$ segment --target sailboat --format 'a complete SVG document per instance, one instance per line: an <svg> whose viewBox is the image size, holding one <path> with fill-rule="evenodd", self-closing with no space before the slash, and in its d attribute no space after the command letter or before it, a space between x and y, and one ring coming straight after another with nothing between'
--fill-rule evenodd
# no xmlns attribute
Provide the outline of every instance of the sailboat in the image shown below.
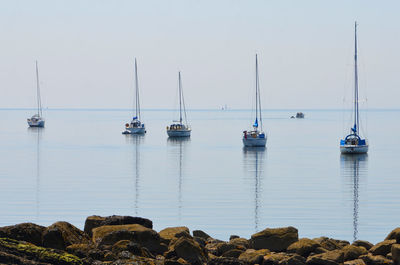
<svg viewBox="0 0 400 265"><path fill-rule="evenodd" d="M169 126L167 126L167 133L169 137L190 137L191 133L191 129L189 125L187 123L186 112L183 94L181 78L181 72L178 72L178 79L179 101L179 120L177 121L173 121L174 123ZM185 119L185 123L183 123L183 119L182 112L184 115Z"/></svg>
<svg viewBox="0 0 400 265"><path fill-rule="evenodd" d="M367 139L362 139L359 134L359 129L360 131L359 124L360 124L359 119L359 100L358 77L357 53L357 24L355 21L355 42L354 65L354 126L350 129L350 133L345 138L340 140L340 149L341 153L346 154L363 154L368 152L368 147L369 147Z"/></svg>
<svg viewBox="0 0 400 265"><path fill-rule="evenodd" d="M42 116L42 109L40 91L40 87L38 69L38 63L36 60L36 76L37 96L37 114L35 114L30 118L27 119L27 124L28 122L29 127L44 127L45 123L45 121Z"/></svg>
<svg viewBox="0 0 400 265"><path fill-rule="evenodd" d="M140 104L139 97L138 77L137 70L137 62L135 57L135 115L130 123L126 123L125 126L125 130L122 134L142 134L146 133L145 124L141 122Z"/></svg>
<svg viewBox="0 0 400 265"><path fill-rule="evenodd" d="M255 121L253 125L252 124L253 129L243 131L243 137L242 139L244 146L249 147L265 147L267 139L266 134L263 132L262 125L261 102L260 97L259 79L258 70L258 58L256 53L256 80L255 91L256 97L255 116Z"/></svg>

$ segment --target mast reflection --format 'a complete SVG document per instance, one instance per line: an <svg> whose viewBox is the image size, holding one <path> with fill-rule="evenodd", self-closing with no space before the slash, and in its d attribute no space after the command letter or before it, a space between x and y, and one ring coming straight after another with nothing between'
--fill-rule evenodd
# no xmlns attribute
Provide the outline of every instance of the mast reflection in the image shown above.
<svg viewBox="0 0 400 265"><path fill-rule="evenodd" d="M40 187L41 171L40 166L41 162L41 156L40 152L41 146L42 130L44 130L44 128L34 127L28 127L28 130L31 134L35 142L36 163L36 194L35 198L36 206L36 219L39 220L40 210Z"/></svg>
<svg viewBox="0 0 400 265"><path fill-rule="evenodd" d="M173 158L177 160L178 164L178 217L180 221L181 219L182 203L182 194L183 174L184 174L183 169L183 162L185 154L185 145L186 145L190 142L190 138L188 137L178 137L174 138L170 136L167 140L168 146L172 147L171 151Z"/></svg>
<svg viewBox="0 0 400 265"><path fill-rule="evenodd" d="M263 172L265 154L266 148L264 147L244 147L243 149L244 161L244 165L247 172L251 178L254 178L254 216L255 232L260 231L258 230L259 222L260 200L261 200L260 196L261 190L261 183Z"/></svg>
<svg viewBox="0 0 400 265"><path fill-rule="evenodd" d="M353 207L353 241L356 241L358 238L358 232L359 196L359 186L360 176L363 180L367 175L367 168L368 156L367 154L351 155L341 154L341 167L342 177L346 180L346 185L352 188L353 196L352 195Z"/></svg>
<svg viewBox="0 0 400 265"><path fill-rule="evenodd" d="M138 215L139 203L140 178L140 145L143 143L144 139L144 135L136 134L127 134L125 135L127 143L135 145L134 146L134 152L133 165L134 169L135 189L135 200L134 205L135 213L136 217Z"/></svg>

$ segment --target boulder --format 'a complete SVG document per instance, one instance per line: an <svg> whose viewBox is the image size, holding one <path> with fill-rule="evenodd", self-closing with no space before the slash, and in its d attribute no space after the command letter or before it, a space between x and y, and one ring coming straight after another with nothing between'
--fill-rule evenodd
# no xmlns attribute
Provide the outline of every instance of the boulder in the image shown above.
<svg viewBox="0 0 400 265"><path fill-rule="evenodd" d="M394 263L390 260L384 257L385 256L377 255L375 256L370 253L366 254L368 255L363 255L358 258L362 259L365 263L365 264L370 265L385 265L392 264Z"/></svg>
<svg viewBox="0 0 400 265"><path fill-rule="evenodd" d="M234 240L232 239L240 238L240 236L236 235L231 235L229 239L229 241Z"/></svg>
<svg viewBox="0 0 400 265"><path fill-rule="evenodd" d="M344 256L344 260L347 261L354 260L359 258L359 256L367 254L369 252L363 247L362 247L351 245L349 245L342 248L342 249Z"/></svg>
<svg viewBox="0 0 400 265"><path fill-rule="evenodd" d="M244 254L244 250L236 249L232 249L230 250L225 252L220 256L225 257L229 257L238 258L243 252Z"/></svg>
<svg viewBox="0 0 400 265"><path fill-rule="evenodd" d="M185 261L186 260L181 259L175 260L167 259L164 261L164 265L183 265L190 264Z"/></svg>
<svg viewBox="0 0 400 265"><path fill-rule="evenodd" d="M188 228L183 226L181 227L172 227L166 228L160 231L159 234L162 239L166 240L166 242L170 243L171 240L176 239L182 236L190 237L190 233Z"/></svg>
<svg viewBox="0 0 400 265"><path fill-rule="evenodd" d="M210 238L212 237L208 235L208 234L201 230L195 230L192 232L193 236L194 237L198 237L202 238L206 240L209 238Z"/></svg>
<svg viewBox="0 0 400 265"><path fill-rule="evenodd" d="M342 246L339 242L341 241L333 239L326 237L321 237L319 238L314 238L313 240L320 244L323 248L330 251L332 250L341 249L342 247Z"/></svg>
<svg viewBox="0 0 400 265"><path fill-rule="evenodd" d="M246 251L242 253L239 257L239 260L246 262L246 263L251 265L254 264L262 264L265 255L266 255L270 253L270 251L266 249L258 250L251 249L247 249Z"/></svg>
<svg viewBox="0 0 400 265"><path fill-rule="evenodd" d="M352 245L357 246L363 247L367 250L368 250L373 247L373 244L367 241L361 240L357 240L353 242Z"/></svg>
<svg viewBox="0 0 400 265"><path fill-rule="evenodd" d="M93 229L93 242L99 246L104 245L112 245L121 240L129 240L139 244L141 246L147 248L151 252L155 254L162 254L167 250L167 246L161 243L160 237L158 233L151 229L142 226L138 224L131 224L129 225L120 225L104 226L98 227Z"/></svg>
<svg viewBox="0 0 400 265"><path fill-rule="evenodd" d="M222 257L216 257L218 258L211 259L208 263L208 265L247 265L246 263L236 258Z"/></svg>
<svg viewBox="0 0 400 265"><path fill-rule="evenodd" d="M400 244L400 227L398 227L391 231L385 239L386 240L396 240L398 244L399 242Z"/></svg>
<svg viewBox="0 0 400 265"><path fill-rule="evenodd" d="M306 263L309 265L333 265L340 264L344 262L344 255L342 251L340 250L333 250L325 253L315 255L307 257Z"/></svg>
<svg viewBox="0 0 400 265"><path fill-rule="evenodd" d="M82 258L86 257L89 250L93 249L93 246L92 246L88 244L73 244L69 246L66 249L67 252L80 258Z"/></svg>
<svg viewBox="0 0 400 265"><path fill-rule="evenodd" d="M88 216L85 222L84 230L88 235L92 236L92 230L97 227L103 226L114 225L140 224L141 225L148 228L152 229L153 227L152 221L148 219L139 217L125 216L120 216L116 215L105 217L97 216L93 215L95 216Z"/></svg>
<svg viewBox="0 0 400 265"><path fill-rule="evenodd" d="M9 238L22 241L29 242L35 245L40 246L42 245L42 234L43 232L46 228L42 226L31 223L23 223L19 224L10 226L0 227L0 237L3 238Z"/></svg>
<svg viewBox="0 0 400 265"><path fill-rule="evenodd" d="M298 230L293 227L286 227L284 228L268 228L262 231L252 235L250 241L250 247L254 249L267 249L278 252L281 251L285 251L290 245L298 240Z"/></svg>
<svg viewBox="0 0 400 265"><path fill-rule="evenodd" d="M122 251L124 251L128 250L128 245L129 245L131 241L127 240L121 240L117 242L112 246L112 249L111 247L113 253L116 254Z"/></svg>
<svg viewBox="0 0 400 265"><path fill-rule="evenodd" d="M243 238L234 238L230 240L229 243L230 244L237 246L240 246L246 249L249 248L250 244L249 246L249 241L247 239Z"/></svg>
<svg viewBox="0 0 400 265"><path fill-rule="evenodd" d="M319 247L321 247L321 245L315 241L307 238L302 238L298 241L292 244L287 248L287 252L291 253L295 253L300 255L304 257L308 257L309 254L313 252Z"/></svg>
<svg viewBox="0 0 400 265"><path fill-rule="evenodd" d="M284 259L280 261L279 265L305 265L306 263L306 259L303 257L297 254L288 254Z"/></svg>
<svg viewBox="0 0 400 265"><path fill-rule="evenodd" d="M206 262L207 262L207 258L206 254L197 242L196 243L193 239L182 237L181 237L172 245L171 245L169 250L170 252L174 252L178 258L181 258L189 262L190 264L201 265Z"/></svg>
<svg viewBox="0 0 400 265"><path fill-rule="evenodd" d="M58 249L63 250L70 245L75 244L88 244L90 241L88 235L74 226L66 222L56 222L50 226L45 229L42 236L42 244L44 247Z"/></svg>
<svg viewBox="0 0 400 265"><path fill-rule="evenodd" d="M39 247L26 242L7 238L0 238L0 253L4 253L0 257L0 263L13 264L48 264L71 265L81 265L82 261L77 257L66 252L42 247Z"/></svg>
<svg viewBox="0 0 400 265"><path fill-rule="evenodd" d="M387 240L380 242L375 245L371 248L368 251L374 255L379 255L386 256L391 250L392 245L396 243L396 240Z"/></svg>
<svg viewBox="0 0 400 265"><path fill-rule="evenodd" d="M364 261L361 259L354 259L356 260L345 261L344 264L345 265L366 265Z"/></svg>
<svg viewBox="0 0 400 265"><path fill-rule="evenodd" d="M193 237L193 238L201 247L205 247L206 243L206 242L203 238L199 237L195 237L197 236Z"/></svg>
<svg viewBox="0 0 400 265"><path fill-rule="evenodd" d="M287 254L285 253L266 253L268 254L264 255L262 264L265 265L277 265L285 259L287 258Z"/></svg>
<svg viewBox="0 0 400 265"><path fill-rule="evenodd" d="M400 265L400 244L393 244L391 248L392 259L394 264L396 265Z"/></svg>

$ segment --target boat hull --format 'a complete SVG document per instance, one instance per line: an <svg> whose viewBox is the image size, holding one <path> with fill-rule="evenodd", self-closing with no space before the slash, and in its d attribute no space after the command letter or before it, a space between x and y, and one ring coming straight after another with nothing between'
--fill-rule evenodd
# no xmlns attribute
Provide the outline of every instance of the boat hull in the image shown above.
<svg viewBox="0 0 400 265"><path fill-rule="evenodd" d="M125 134L145 134L146 132L145 128L144 127L136 128L131 128L127 127L125 132L122 133Z"/></svg>
<svg viewBox="0 0 400 265"><path fill-rule="evenodd" d="M340 148L340 152L343 154L364 154L368 152L368 145L341 145Z"/></svg>
<svg viewBox="0 0 400 265"><path fill-rule="evenodd" d="M43 120L39 120L41 121L28 121L29 128L30 127L36 127L43 128L45 125L45 121Z"/></svg>
<svg viewBox="0 0 400 265"><path fill-rule="evenodd" d="M167 130L167 133L169 137L190 137L191 133L191 130Z"/></svg>
<svg viewBox="0 0 400 265"><path fill-rule="evenodd" d="M265 147L266 145L267 139L265 138L255 138L247 137L247 139L245 138L242 139L243 143L245 147Z"/></svg>

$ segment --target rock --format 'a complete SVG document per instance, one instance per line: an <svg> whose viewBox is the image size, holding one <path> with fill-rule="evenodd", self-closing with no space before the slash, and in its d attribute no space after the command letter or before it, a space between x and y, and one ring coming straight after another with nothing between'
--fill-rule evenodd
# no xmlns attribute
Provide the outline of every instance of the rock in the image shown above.
<svg viewBox="0 0 400 265"><path fill-rule="evenodd" d="M3 238L9 238L17 240L29 242L35 245L40 246L42 245L42 234L45 229L45 227L41 226L31 223L23 223L15 225L2 227L0 229L0 237Z"/></svg>
<svg viewBox="0 0 400 265"><path fill-rule="evenodd" d="M166 228L160 231L159 233L160 237L168 242L168 244L169 244L171 240L176 239L182 236L189 236L190 238L190 233L188 228L183 226L181 227L172 227Z"/></svg>
<svg viewBox="0 0 400 265"><path fill-rule="evenodd" d="M209 238L210 238L212 237L208 235L208 234L201 230L195 230L192 232L193 236L194 237L198 237L202 238L206 240Z"/></svg>
<svg viewBox="0 0 400 265"><path fill-rule="evenodd" d="M357 246L363 247L367 250L368 250L373 247L373 244L367 241L361 240L357 240L355 241L354 241L352 245Z"/></svg>
<svg viewBox="0 0 400 265"><path fill-rule="evenodd" d="M73 244L69 246L66 249L67 252L80 258L82 258L86 257L89 250L93 249L93 246L92 246L88 244Z"/></svg>
<svg viewBox="0 0 400 265"><path fill-rule="evenodd" d="M291 254L293 255L289 255L282 260L280 261L279 265L305 265L306 259L303 257L297 254Z"/></svg>
<svg viewBox="0 0 400 265"><path fill-rule="evenodd" d="M391 250L392 245L396 243L396 240L385 240L375 245L371 248L368 251L374 255L379 255L386 256Z"/></svg>
<svg viewBox="0 0 400 265"><path fill-rule="evenodd" d="M400 227L398 227L391 231L385 239L386 240L396 240L398 244L399 242L400 244Z"/></svg>
<svg viewBox="0 0 400 265"><path fill-rule="evenodd" d="M225 243L220 243L216 244L216 252L212 252L217 256L220 256L227 252L231 250L238 249L244 251L245 249L245 248L239 245L237 245L229 243L223 242Z"/></svg>
<svg viewBox="0 0 400 265"><path fill-rule="evenodd" d="M45 229L42 236L42 244L44 247L65 250L66 247L73 244L88 244L90 241L88 235L74 226L66 222L56 222L50 226Z"/></svg>
<svg viewBox="0 0 400 265"><path fill-rule="evenodd" d="M367 254L369 252L363 247L362 247L351 245L349 245L342 248L342 249L344 256L344 261L348 261L358 259L359 257L359 256Z"/></svg>
<svg viewBox="0 0 400 265"><path fill-rule="evenodd" d="M344 265L366 265L364 261L361 259L354 259L356 260L346 261L345 260Z"/></svg>
<svg viewBox="0 0 400 265"><path fill-rule="evenodd" d="M112 252L115 254L119 253L119 252L128 250L128 245L129 245L131 241L127 240L121 240L117 242L112 246Z"/></svg>
<svg viewBox="0 0 400 265"><path fill-rule="evenodd" d="M193 237L193 238L201 247L205 247L206 243L206 242L203 238L199 237L195 237L197 236Z"/></svg>
<svg viewBox="0 0 400 265"><path fill-rule="evenodd" d="M192 239L181 237L171 246L169 251L173 251L176 255L178 258L182 258L187 261L191 264L196 264L200 265L208 261L205 253L202 249L199 244L198 244Z"/></svg>
<svg viewBox="0 0 400 265"><path fill-rule="evenodd" d="M287 254L285 253L267 253L263 258L263 265L277 265L287 257Z"/></svg>
<svg viewBox="0 0 400 265"><path fill-rule="evenodd" d="M168 259L164 261L164 265L184 265L188 264L185 260L181 259L175 260Z"/></svg>
<svg viewBox="0 0 400 265"><path fill-rule="evenodd" d="M93 229L93 242L98 245L112 245L121 240L129 240L139 244L139 245L148 249L151 253L158 254L162 254L167 250L167 246L161 243L160 237L158 233L151 229L142 226L138 224L131 224L129 225L121 225L103 226Z"/></svg>
<svg viewBox="0 0 400 265"><path fill-rule="evenodd" d="M249 241L247 239L243 238L234 238L230 240L229 243L230 244L237 246L240 246L246 249L249 248Z"/></svg>
<svg viewBox="0 0 400 265"><path fill-rule="evenodd" d="M119 258L122 259L128 259L132 256L131 255L129 251L121 251L118 255Z"/></svg>
<svg viewBox="0 0 400 265"><path fill-rule="evenodd" d="M230 250L225 252L220 256L225 257L230 257L237 258L243 253L245 252L242 250L236 249L232 249Z"/></svg>
<svg viewBox="0 0 400 265"><path fill-rule="evenodd" d="M218 258L211 259L208 264L209 265L248 265L244 262L239 260L240 259L235 258L221 257L216 257Z"/></svg>
<svg viewBox="0 0 400 265"><path fill-rule="evenodd" d="M229 241L234 240L232 239L240 238L240 236L236 235L231 235L229 239Z"/></svg>
<svg viewBox="0 0 400 265"><path fill-rule="evenodd" d="M113 253L110 251L106 251L103 258L104 261L113 261L117 259L117 256Z"/></svg>
<svg viewBox="0 0 400 265"><path fill-rule="evenodd" d="M344 255L342 251L340 250L332 250L321 254L310 256L307 258L306 263L309 265L331 265L340 264L344 262Z"/></svg>
<svg viewBox="0 0 400 265"><path fill-rule="evenodd" d="M250 241L250 247L256 249L268 249L272 251L286 251L287 247L298 240L298 230L293 227L287 227L283 228L276 228L272 229L268 228L262 231L252 235Z"/></svg>
<svg viewBox="0 0 400 265"><path fill-rule="evenodd" d="M400 265L400 244L393 244L391 248L392 259L394 264L396 265Z"/></svg>
<svg viewBox="0 0 400 265"><path fill-rule="evenodd" d="M341 241L333 239L326 237L321 237L319 238L314 238L313 240L320 244L323 248L330 251L332 250L341 249L342 247L342 245L338 243Z"/></svg>
<svg viewBox="0 0 400 265"><path fill-rule="evenodd" d="M252 265L253 264L262 264L265 255L266 255L270 253L270 251L266 249L258 250L250 249L248 249L240 255L238 259L240 259L239 260Z"/></svg>
<svg viewBox="0 0 400 265"><path fill-rule="evenodd" d="M368 255L364 255L360 256L360 260L361 259L366 263L364 264L371 265L382 265L393 264L393 262L392 261L388 259L383 256L379 255L375 256L370 253L366 254Z"/></svg>
<svg viewBox="0 0 400 265"><path fill-rule="evenodd" d="M321 245L315 241L307 238L303 238L298 241L292 244L287 248L287 252L290 253L296 253L304 257L308 257L309 254L313 252L319 247L321 247Z"/></svg>
<svg viewBox="0 0 400 265"><path fill-rule="evenodd" d="M89 236L92 236L92 231L93 229L101 226L116 225L138 224L139 224L145 227L152 229L153 227L152 221L148 219L139 217L124 216L120 216L115 215L106 217L96 216L90 216L86 218L84 230Z"/></svg>
<svg viewBox="0 0 400 265"><path fill-rule="evenodd" d="M39 247L26 242L7 238L0 238L0 253L4 253L0 257L0 262L3 263L4 262L10 264L49 264L72 265L81 265L82 261L77 257L66 252L42 247Z"/></svg>

